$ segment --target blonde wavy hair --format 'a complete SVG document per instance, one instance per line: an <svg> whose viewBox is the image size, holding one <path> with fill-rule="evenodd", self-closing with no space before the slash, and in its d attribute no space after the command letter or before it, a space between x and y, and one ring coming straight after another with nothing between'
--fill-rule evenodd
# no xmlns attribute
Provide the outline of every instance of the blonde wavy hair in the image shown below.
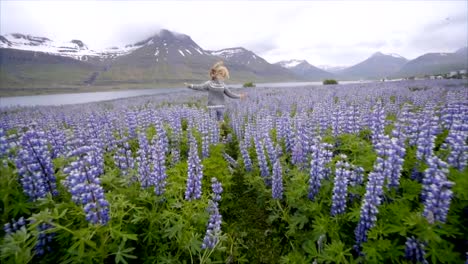
<svg viewBox="0 0 468 264"><path fill-rule="evenodd" d="M223 65L225 64L221 61L216 63L212 66L212 67L210 71L210 76L212 80L221 79L229 79L229 73L228 69Z"/></svg>

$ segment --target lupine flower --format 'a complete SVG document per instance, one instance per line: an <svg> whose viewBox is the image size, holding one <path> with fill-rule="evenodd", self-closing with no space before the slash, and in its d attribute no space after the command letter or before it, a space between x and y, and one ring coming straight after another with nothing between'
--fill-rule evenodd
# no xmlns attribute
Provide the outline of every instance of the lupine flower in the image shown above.
<svg viewBox="0 0 468 264"><path fill-rule="evenodd" d="M275 199L282 199L283 193L283 184L282 173L282 169L279 158L277 158L273 166L272 185L272 198Z"/></svg>
<svg viewBox="0 0 468 264"><path fill-rule="evenodd" d="M345 212L347 195L348 180L351 176L351 172L349 169L349 164L340 160L336 164L335 182L334 183L332 200L331 213L332 216L335 216L339 214L343 214ZM347 156L342 155L345 157Z"/></svg>
<svg viewBox="0 0 468 264"><path fill-rule="evenodd" d="M118 148L117 149L115 154L114 155L114 160L115 164L121 171L123 175L127 175L129 172L129 170L133 169L135 165L135 160L134 160L132 152L128 143L129 142L125 142L122 147Z"/></svg>
<svg viewBox="0 0 468 264"><path fill-rule="evenodd" d="M366 186L366 192L364 196L361 208L360 220L355 230L356 242L356 247L359 252L362 243L367 241L367 231L372 228L375 224L377 220L378 207L381 203L381 197L383 193L384 176L381 174L382 170L379 166L378 160L376 163L376 167L373 172L370 173L368 182Z"/></svg>
<svg viewBox="0 0 468 264"><path fill-rule="evenodd" d="M109 220L109 204L104 195L104 191L101 185L99 177L102 173L100 169L101 165L99 162L102 162L102 157L97 156L102 155L96 146L85 146L78 149L73 153L77 156L77 160L73 161L69 166L64 169L64 172L68 174L65 184L72 196L72 200L79 205L83 205L86 216L86 220L93 224L100 224L105 225Z"/></svg>
<svg viewBox="0 0 468 264"><path fill-rule="evenodd" d="M261 176L264 180L267 185L268 185L269 181L268 176L269 178L270 174L265 154L263 147L263 145L256 135L254 138L255 148L257 156L258 163L260 170L260 174Z"/></svg>
<svg viewBox="0 0 468 264"><path fill-rule="evenodd" d="M202 247L202 249L212 249L217 245L221 232L221 228L222 216L220 215L217 202L210 200L209 203L208 211L210 215L209 221L207 225L207 228L205 236L203 240Z"/></svg>
<svg viewBox="0 0 468 264"><path fill-rule="evenodd" d="M355 167L353 170L349 181L349 185L352 186L357 186L362 184L364 180L364 169L361 167Z"/></svg>
<svg viewBox="0 0 468 264"><path fill-rule="evenodd" d="M292 151L292 161L291 159L292 164L301 164L305 162L306 160L306 154L303 148L301 140L297 137L296 138L295 143L293 148Z"/></svg>
<svg viewBox="0 0 468 264"><path fill-rule="evenodd" d="M137 152L138 154L137 160L138 176L138 180L140 183L142 188L147 188L155 185L155 180L151 171L151 165L153 161L151 153L151 149L146 136L144 133L139 133L138 137L139 143L139 148Z"/></svg>
<svg viewBox="0 0 468 264"><path fill-rule="evenodd" d="M448 168L447 164L436 157L428 158L429 169L428 167L424 173L423 188L421 197L423 201L424 209L423 214L431 224L438 222L445 223L450 205L452 194L451 188L454 183L447 180Z"/></svg>
<svg viewBox="0 0 468 264"><path fill-rule="evenodd" d="M385 174L387 175L387 183L388 187L392 188L396 188L399 186L399 182L404 161L406 150L402 144L402 142L395 138L392 138L389 145L389 150L387 159L390 166L389 167Z"/></svg>
<svg viewBox="0 0 468 264"><path fill-rule="evenodd" d="M314 200L316 195L319 193L322 179L326 176L326 170L325 166L328 162L328 156L330 156L329 151L325 148L326 144L320 142L321 138L317 137L314 143L311 148L311 157L312 155L311 162L309 184L309 192L308 196L310 200Z"/></svg>
<svg viewBox="0 0 468 264"><path fill-rule="evenodd" d="M159 134L153 138L152 151L153 168L152 177L154 179L155 195L161 195L165 192L166 180L167 176L166 171L165 162L164 143L161 141L164 139L159 138Z"/></svg>
<svg viewBox="0 0 468 264"><path fill-rule="evenodd" d="M248 152L246 148L246 146L245 141L240 141L239 144L240 151L244 161L244 164L246 171L251 171L252 169L252 162Z"/></svg>
<svg viewBox="0 0 468 264"><path fill-rule="evenodd" d="M203 168L200 159L198 155L198 148L195 139L192 137L190 137L190 148L188 158L188 173L185 197L186 200L200 199L201 197L202 191L201 187L203 174L202 169Z"/></svg>
<svg viewBox="0 0 468 264"><path fill-rule="evenodd" d="M211 199L215 202L219 202L221 199L221 195L223 191L222 185L214 176L211 180L212 185L211 185L213 193L213 198Z"/></svg>
<svg viewBox="0 0 468 264"><path fill-rule="evenodd" d="M10 235L14 233L26 225L26 220L23 218L25 217L20 217L16 222L14 219L10 222L7 222L4 226L4 230L7 235Z"/></svg>
<svg viewBox="0 0 468 264"><path fill-rule="evenodd" d="M10 148L9 145L5 132L1 127L0 129L0 158L7 155L9 151Z"/></svg>
<svg viewBox="0 0 468 264"><path fill-rule="evenodd" d="M407 239L405 243L405 258L409 260L414 263L421 263L425 264L429 262L425 259L425 257L426 253L424 249L425 248L425 244L420 242L416 238L412 237L407 237Z"/></svg>
<svg viewBox="0 0 468 264"><path fill-rule="evenodd" d="M51 252L52 250L50 246L50 244L52 241L55 234L46 232L48 229L52 228L52 225L46 223L42 223L37 227L39 231L39 235L38 240L34 248L35 252L38 256L42 256L43 255L47 252Z"/></svg>
<svg viewBox="0 0 468 264"><path fill-rule="evenodd" d="M465 137L462 133L458 133L454 131L450 131L448 136L443 144L443 148L451 150L447 160L448 163L455 168L461 171L463 171L465 167L468 162L468 146L465 141L466 135Z"/></svg>
<svg viewBox="0 0 468 264"><path fill-rule="evenodd" d="M136 138L137 134L136 135L137 129L137 117L135 112L133 111L127 111L126 114L126 118L127 126L129 130L129 137L132 138Z"/></svg>
<svg viewBox="0 0 468 264"><path fill-rule="evenodd" d="M30 129L22 136L20 145L21 145L16 162L23 190L33 201L45 197L48 192L54 195L58 194L52 161L51 160L51 155L48 149L48 144L45 138L44 132L39 132L33 129Z"/></svg>
<svg viewBox="0 0 468 264"><path fill-rule="evenodd" d="M227 154L228 153L223 152L222 154L224 159L229 163L229 165L233 167L233 168L237 168L238 166L238 164L236 160Z"/></svg>

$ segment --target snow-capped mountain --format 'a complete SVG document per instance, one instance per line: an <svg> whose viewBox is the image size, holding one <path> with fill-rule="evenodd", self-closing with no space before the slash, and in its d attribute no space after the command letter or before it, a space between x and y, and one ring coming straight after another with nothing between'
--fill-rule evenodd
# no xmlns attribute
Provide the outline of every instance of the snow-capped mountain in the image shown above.
<svg viewBox="0 0 468 264"><path fill-rule="evenodd" d="M271 64L252 52L243 48L229 49L210 52L205 50L192 40L190 36L166 30L161 30L157 33L141 41L121 47L115 47L102 50L93 49L80 40L73 40L66 42L53 41L49 38L18 34L0 36L0 76L2 76L0 87L14 87L37 86L46 87L66 85L66 86L93 85L109 87L130 87L180 86L185 82L200 82L207 79L209 69L216 61L223 60L230 69L232 82L241 82L252 81L257 82L290 81L299 80L294 75L279 66Z"/></svg>
<svg viewBox="0 0 468 264"><path fill-rule="evenodd" d="M297 80L297 77L296 77L288 71L278 65L271 64L264 59L253 52L244 48L240 47L236 47L234 48L229 48L216 51L210 51L211 55L218 57L223 60L226 64L232 68L243 72L244 79L252 78L249 73L254 73L259 76L272 76L272 80L282 80L284 81ZM265 81L267 79L263 77Z"/></svg>
<svg viewBox="0 0 468 264"><path fill-rule="evenodd" d="M295 67L300 64L304 63L308 63L304 60L301 60L294 59L290 60L286 60L275 63L285 68L290 69Z"/></svg>
<svg viewBox="0 0 468 264"><path fill-rule="evenodd" d="M310 64L305 60L291 59L293 60L289 60L281 61L274 64L276 64L291 71L297 76L305 80L314 81L319 81L328 78L332 78L335 76L328 72L318 68Z"/></svg>
<svg viewBox="0 0 468 264"><path fill-rule="evenodd" d="M74 59L83 61L94 60L101 60L110 59L130 53L138 47L129 46L120 48L116 47L100 50L95 50L91 49L84 43L80 40L72 40L63 42L59 41L55 41L45 37L40 37L15 33L6 35L0 36L0 48L5 48L28 51L40 52L58 56L69 57Z"/></svg>

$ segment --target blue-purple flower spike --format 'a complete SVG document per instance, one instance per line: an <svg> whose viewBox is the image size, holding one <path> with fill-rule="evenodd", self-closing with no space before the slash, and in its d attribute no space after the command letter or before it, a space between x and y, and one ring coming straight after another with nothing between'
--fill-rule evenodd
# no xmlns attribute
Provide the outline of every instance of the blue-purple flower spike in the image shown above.
<svg viewBox="0 0 468 264"><path fill-rule="evenodd" d="M207 225L207 228L205 236L203 240L202 247L202 249L213 249L217 244L219 240L219 237L221 233L221 228L222 216L220 215L217 202L210 200L209 203L208 211L210 215L209 221Z"/></svg>
<svg viewBox="0 0 468 264"><path fill-rule="evenodd" d="M421 196L424 206L423 214L431 224L438 222L445 223L453 194L450 188L455 184L447 180L448 168L447 164L436 157L432 157L427 160L429 166L424 173L423 188Z"/></svg>
<svg viewBox="0 0 468 264"><path fill-rule="evenodd" d="M203 175L202 168L203 168L198 154L198 148L195 139L191 137L190 140L190 148L188 158L188 173L185 197L186 200L200 199L202 192L202 179Z"/></svg>
<svg viewBox="0 0 468 264"><path fill-rule="evenodd" d="M21 139L19 152L16 160L16 164L24 192L33 200L46 197L47 193L51 193L53 195L57 195L56 178L54 174L54 170L51 158L51 154L48 149L48 143L43 132L37 131L33 128L24 133Z"/></svg>
<svg viewBox="0 0 468 264"><path fill-rule="evenodd" d="M214 176L211 180L212 185L211 185L213 193L213 201L218 202L221 200L221 195L223 191L222 185Z"/></svg>
<svg viewBox="0 0 468 264"><path fill-rule="evenodd" d="M339 161L336 164L335 182L334 183L332 201L331 211L331 215L334 216L344 213L346 208L348 180L351 176L351 172L349 169L349 165L347 162Z"/></svg>
<svg viewBox="0 0 468 264"><path fill-rule="evenodd" d="M103 173L100 169L102 165L103 159L99 156L103 153L98 150L96 146L83 146L72 153L79 157L68 166L63 171L68 174L65 184L69 191L72 195L72 199L75 203L83 206L86 216L86 220L91 223L105 225L109 220L109 204L104 195L104 191L101 185L99 176Z"/></svg>
<svg viewBox="0 0 468 264"><path fill-rule="evenodd" d="M409 260L414 263L420 263L427 264L428 262L425 258L426 253L425 252L424 247L425 249L425 244L420 242L416 238L412 237L408 237L406 242L405 245L405 258Z"/></svg>
<svg viewBox="0 0 468 264"><path fill-rule="evenodd" d="M282 199L283 193L283 188L282 169L279 157L277 158L273 166L272 186L272 198L275 199Z"/></svg>

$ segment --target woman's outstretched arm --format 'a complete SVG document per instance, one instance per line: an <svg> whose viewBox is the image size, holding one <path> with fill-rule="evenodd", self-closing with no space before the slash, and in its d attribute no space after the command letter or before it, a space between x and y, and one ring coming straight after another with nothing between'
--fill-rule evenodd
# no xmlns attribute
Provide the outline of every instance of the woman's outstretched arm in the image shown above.
<svg viewBox="0 0 468 264"><path fill-rule="evenodd" d="M184 85L188 88L195 90L202 91L206 91L208 90L210 81L207 81L207 82L200 84L196 85L198 84L192 84L184 83Z"/></svg>
<svg viewBox="0 0 468 264"><path fill-rule="evenodd" d="M236 99L242 98L246 95L242 94L238 94L234 93L226 86L224 90L224 92L228 97Z"/></svg>

